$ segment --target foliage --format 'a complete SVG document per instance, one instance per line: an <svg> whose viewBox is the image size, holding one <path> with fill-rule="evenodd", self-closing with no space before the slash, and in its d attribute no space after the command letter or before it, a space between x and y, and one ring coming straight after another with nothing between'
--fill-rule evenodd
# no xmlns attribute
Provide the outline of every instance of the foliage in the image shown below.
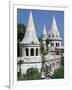
<svg viewBox="0 0 72 90"><path fill-rule="evenodd" d="M17 72L17 80L22 80L22 76L21 72Z"/></svg>
<svg viewBox="0 0 72 90"><path fill-rule="evenodd" d="M17 27L17 42L19 43L23 38L26 30L26 26L23 24L18 24Z"/></svg>
<svg viewBox="0 0 72 90"><path fill-rule="evenodd" d="M52 76L53 80L54 79L64 78L64 66L61 66L59 69L55 70L53 75Z"/></svg>
<svg viewBox="0 0 72 90"><path fill-rule="evenodd" d="M17 56L18 56L22 55L20 53L20 42L23 38L25 34L26 28L27 27L23 24L17 24Z"/></svg>
<svg viewBox="0 0 72 90"><path fill-rule="evenodd" d="M26 74L27 76L27 80L36 80L41 78L41 74L39 72L37 68L32 68L28 69Z"/></svg>
<svg viewBox="0 0 72 90"><path fill-rule="evenodd" d="M18 77L17 79L20 80L36 80L41 79L41 72L40 74L37 68L29 68L26 73L27 74L23 74L23 77L19 76Z"/></svg>
<svg viewBox="0 0 72 90"><path fill-rule="evenodd" d="M64 57L62 57L61 61L61 65L65 66L64 65Z"/></svg>

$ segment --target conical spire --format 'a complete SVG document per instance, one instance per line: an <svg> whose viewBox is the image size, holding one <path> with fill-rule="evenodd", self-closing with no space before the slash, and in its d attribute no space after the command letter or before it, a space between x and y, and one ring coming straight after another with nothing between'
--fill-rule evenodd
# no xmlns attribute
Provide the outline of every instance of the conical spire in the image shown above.
<svg viewBox="0 0 72 90"><path fill-rule="evenodd" d="M28 23L26 30L27 31L31 32L36 30L35 29L35 28L32 15L32 11L30 11L30 13Z"/></svg>
<svg viewBox="0 0 72 90"><path fill-rule="evenodd" d="M35 28L32 15L32 11L30 11L30 13L27 26L26 29L25 35L21 43L22 44L31 44L32 43L39 44L39 42L36 35Z"/></svg>
<svg viewBox="0 0 72 90"><path fill-rule="evenodd" d="M56 23L55 16L53 16L53 19L51 29L52 32L58 32L57 24Z"/></svg>
<svg viewBox="0 0 72 90"><path fill-rule="evenodd" d="M44 24L44 30L43 28L42 34L47 34L46 27Z"/></svg>
<svg viewBox="0 0 72 90"><path fill-rule="evenodd" d="M47 39L47 34L46 27L45 24L42 32L42 39L45 40Z"/></svg>

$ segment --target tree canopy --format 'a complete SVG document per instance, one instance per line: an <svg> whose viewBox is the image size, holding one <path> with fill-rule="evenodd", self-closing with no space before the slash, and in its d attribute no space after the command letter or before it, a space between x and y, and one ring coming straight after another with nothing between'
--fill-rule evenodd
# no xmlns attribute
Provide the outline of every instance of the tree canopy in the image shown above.
<svg viewBox="0 0 72 90"><path fill-rule="evenodd" d="M26 28L27 27L23 24L17 24L17 41L20 42L23 38L25 34Z"/></svg>
<svg viewBox="0 0 72 90"><path fill-rule="evenodd" d="M55 78L53 79L57 78L55 79L64 78L64 68L65 67L61 66L62 67L54 71L54 73L52 77L53 78Z"/></svg>
<svg viewBox="0 0 72 90"><path fill-rule="evenodd" d="M26 73L26 74L23 75L23 77L18 77L18 80L36 80L41 79L41 74L37 68L29 68Z"/></svg>

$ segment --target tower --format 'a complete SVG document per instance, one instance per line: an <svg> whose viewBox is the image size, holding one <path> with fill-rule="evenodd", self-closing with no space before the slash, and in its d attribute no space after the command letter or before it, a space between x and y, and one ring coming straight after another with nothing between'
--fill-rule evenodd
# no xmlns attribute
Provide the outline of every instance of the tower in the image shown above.
<svg viewBox="0 0 72 90"><path fill-rule="evenodd" d="M46 27L45 24L42 32L42 39L44 48L46 51L47 47L46 48L47 44L46 46L47 34Z"/></svg>
<svg viewBox="0 0 72 90"><path fill-rule="evenodd" d="M32 68L38 68L40 72L41 67L41 63L39 62L41 62L40 49L40 44L36 34L34 23L32 15L32 14L31 10L30 13L27 26L26 29L25 35L23 39L20 43L22 51L22 55L24 63L21 65L22 69L22 74L25 73L26 73L27 69L34 67Z"/></svg>
<svg viewBox="0 0 72 90"><path fill-rule="evenodd" d="M48 34L48 36L50 47L52 51L55 51L56 48L61 48L62 47L61 44L62 38L60 37L60 33L59 33L56 21L55 16L53 16L52 25L51 24L51 29Z"/></svg>

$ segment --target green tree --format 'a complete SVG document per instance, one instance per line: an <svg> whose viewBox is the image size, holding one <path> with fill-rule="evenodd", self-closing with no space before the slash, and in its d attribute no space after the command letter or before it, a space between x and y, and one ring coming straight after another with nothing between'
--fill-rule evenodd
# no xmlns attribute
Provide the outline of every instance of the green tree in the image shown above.
<svg viewBox="0 0 72 90"><path fill-rule="evenodd" d="M64 78L64 66L61 66L59 69L55 70L53 75L52 76L53 80L54 79Z"/></svg>
<svg viewBox="0 0 72 90"><path fill-rule="evenodd" d="M23 38L26 30L26 26L23 24L17 24L17 41L20 42Z"/></svg>
<svg viewBox="0 0 72 90"><path fill-rule="evenodd" d="M40 74L37 68L29 68L27 71L26 75L26 79L29 80L37 80L41 78L41 72Z"/></svg>
<svg viewBox="0 0 72 90"><path fill-rule="evenodd" d="M26 28L27 27L23 24L17 24L17 55L19 58L20 54L20 43L22 40L25 34Z"/></svg>

